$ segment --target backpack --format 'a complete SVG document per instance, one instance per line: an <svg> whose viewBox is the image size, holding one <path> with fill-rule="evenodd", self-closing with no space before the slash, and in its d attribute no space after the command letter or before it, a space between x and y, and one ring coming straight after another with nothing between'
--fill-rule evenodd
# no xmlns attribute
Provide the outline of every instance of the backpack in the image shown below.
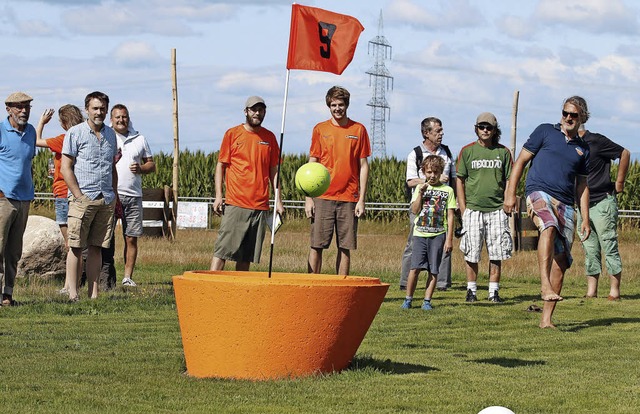
<svg viewBox="0 0 640 414"><path fill-rule="evenodd" d="M413 150L416 156L416 167L419 172L423 159L423 154L421 146L416 146ZM406 203L411 201L413 189L411 187L410 188L405 178L404 185ZM445 152L449 159L453 162L451 151L447 145L441 144L440 146ZM449 176L449 183L453 182L452 181L452 172L450 169Z"/></svg>

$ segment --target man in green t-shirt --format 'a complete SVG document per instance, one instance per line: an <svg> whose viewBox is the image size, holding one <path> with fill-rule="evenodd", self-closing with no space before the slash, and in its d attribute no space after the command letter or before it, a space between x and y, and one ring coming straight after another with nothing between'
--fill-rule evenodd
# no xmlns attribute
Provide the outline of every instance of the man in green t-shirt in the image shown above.
<svg viewBox="0 0 640 414"><path fill-rule="evenodd" d="M510 258L513 245L508 223L508 218L503 209L504 194L513 163L510 151L504 146L498 143L501 132L495 116L485 111L476 118L475 131L478 139L462 148L457 161L457 191L459 208L462 214L463 232L460 247L466 260L467 291L466 302L475 302L477 298L477 287L478 265L483 242L486 243L490 261L489 278L489 301L496 303L504 302L498 293L501 273L501 261Z"/></svg>

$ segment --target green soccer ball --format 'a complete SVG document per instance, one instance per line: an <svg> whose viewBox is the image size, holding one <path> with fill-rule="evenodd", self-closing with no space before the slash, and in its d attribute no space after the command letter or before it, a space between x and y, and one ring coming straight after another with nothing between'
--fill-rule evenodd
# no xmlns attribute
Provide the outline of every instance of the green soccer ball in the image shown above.
<svg viewBox="0 0 640 414"><path fill-rule="evenodd" d="M326 192L330 184L330 174L327 168L317 162L310 162L301 166L297 171L295 177L295 185L297 190L304 195L308 197L318 197Z"/></svg>

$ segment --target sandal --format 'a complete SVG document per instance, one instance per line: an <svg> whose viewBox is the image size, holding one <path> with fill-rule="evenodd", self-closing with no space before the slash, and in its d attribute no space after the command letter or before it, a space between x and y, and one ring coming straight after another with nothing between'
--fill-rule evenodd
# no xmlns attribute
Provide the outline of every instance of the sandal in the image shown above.
<svg viewBox="0 0 640 414"><path fill-rule="evenodd" d="M11 298L12 297L7 297L9 298L4 298L2 301L2 307L14 307L19 305L19 303Z"/></svg>
<svg viewBox="0 0 640 414"><path fill-rule="evenodd" d="M528 312L542 312L542 309L536 305L535 304L531 304L526 310Z"/></svg>

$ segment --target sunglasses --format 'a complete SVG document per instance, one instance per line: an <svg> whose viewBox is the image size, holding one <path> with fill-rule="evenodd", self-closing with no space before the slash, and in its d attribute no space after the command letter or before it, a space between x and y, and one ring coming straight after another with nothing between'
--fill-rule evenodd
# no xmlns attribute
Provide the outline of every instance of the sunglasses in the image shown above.
<svg viewBox="0 0 640 414"><path fill-rule="evenodd" d="M475 127L479 130L485 130L489 132L493 131L494 130L494 126L487 124L480 124Z"/></svg>
<svg viewBox="0 0 640 414"><path fill-rule="evenodd" d="M563 118L565 118L568 116L569 116L573 119L577 119L579 117L579 113L572 112L568 112L563 110L562 113Z"/></svg>

